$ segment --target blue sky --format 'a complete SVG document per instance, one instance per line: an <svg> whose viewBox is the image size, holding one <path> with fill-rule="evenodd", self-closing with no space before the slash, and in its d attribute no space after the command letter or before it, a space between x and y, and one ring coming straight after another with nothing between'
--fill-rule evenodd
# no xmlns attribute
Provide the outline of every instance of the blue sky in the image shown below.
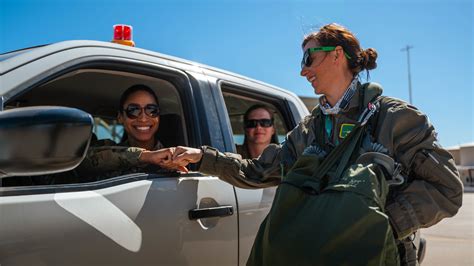
<svg viewBox="0 0 474 266"><path fill-rule="evenodd" d="M407 55L399 50L408 44L414 46L411 52L413 103L429 116L438 132L441 145L450 146L474 141L474 85L473 76L474 6L473 1L464 0L358 1L270 1L266 0L240 1L212 0L188 1L170 1L104 1L0 0L0 53L16 49L66 40L81 39L109 41L112 37L112 25L122 23L134 26L134 39L138 47L176 56L232 71L290 90L301 96L314 96L310 83L299 76L301 55L300 44L304 35L327 23L336 22L345 26L355 33L364 48L374 47L378 52L378 67L370 73L371 80L383 84L386 95L408 100Z"/></svg>

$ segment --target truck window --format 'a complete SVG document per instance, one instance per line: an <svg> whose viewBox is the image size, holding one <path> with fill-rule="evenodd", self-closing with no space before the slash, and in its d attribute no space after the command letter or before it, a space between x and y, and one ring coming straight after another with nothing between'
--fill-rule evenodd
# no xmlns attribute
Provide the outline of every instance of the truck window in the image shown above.
<svg viewBox="0 0 474 266"><path fill-rule="evenodd" d="M87 68L74 70L55 78L20 95L9 100L6 104L6 109L30 106L38 106L43 105L73 107L86 111L94 117L93 140L110 140L116 143L120 143L124 134L124 130L117 120L117 115L120 96L124 90L133 85L143 84L153 89L159 99L160 111L160 122L157 137L166 147L189 144L186 133L186 125L178 87L165 77L158 77L123 71L98 68ZM54 175L46 178L42 176L34 177L11 177L3 179L2 186L63 184L64 183L79 183L97 181L92 177L78 176L72 173ZM55 178L61 175L65 177Z"/></svg>
<svg viewBox="0 0 474 266"><path fill-rule="evenodd" d="M243 144L244 136L244 115L249 108L254 105L259 104L263 105L274 111L273 113L274 121L274 128L275 128L279 143L283 142L289 129L289 123L285 120L283 102L276 97L272 99L270 96L262 97L262 95L252 95L245 91L238 93L243 89L238 89L223 83L221 87L224 100L231 124L234 142L237 146Z"/></svg>

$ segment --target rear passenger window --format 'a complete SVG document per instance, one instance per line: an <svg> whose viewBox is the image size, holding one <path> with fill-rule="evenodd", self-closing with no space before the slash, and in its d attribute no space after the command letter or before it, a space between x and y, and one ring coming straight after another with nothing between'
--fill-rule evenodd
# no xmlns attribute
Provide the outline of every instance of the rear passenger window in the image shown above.
<svg viewBox="0 0 474 266"><path fill-rule="evenodd" d="M276 135L279 143L283 142L289 129L291 129L291 121L288 121L291 116L285 115L286 109L285 109L283 100L263 94L251 93L251 90L245 90L236 86L225 84L221 84L221 88L224 100L231 125L234 142L235 145L243 145L245 134L244 115L253 105L261 105L272 111L272 115L274 119L273 125L276 131Z"/></svg>

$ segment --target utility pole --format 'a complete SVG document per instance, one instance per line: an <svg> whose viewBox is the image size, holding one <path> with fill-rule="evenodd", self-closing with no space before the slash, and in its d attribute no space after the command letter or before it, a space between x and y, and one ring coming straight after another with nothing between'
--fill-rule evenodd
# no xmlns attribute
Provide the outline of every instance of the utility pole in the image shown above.
<svg viewBox="0 0 474 266"><path fill-rule="evenodd" d="M408 76L409 94L409 103L412 104L412 92L411 79L410 62L410 55L409 50L415 47L408 45L400 50L403 52L406 51L407 53L407 58L408 72Z"/></svg>

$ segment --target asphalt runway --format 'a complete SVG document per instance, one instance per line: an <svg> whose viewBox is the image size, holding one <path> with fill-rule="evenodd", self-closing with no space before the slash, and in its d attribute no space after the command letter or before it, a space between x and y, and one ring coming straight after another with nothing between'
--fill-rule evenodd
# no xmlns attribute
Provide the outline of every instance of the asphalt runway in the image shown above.
<svg viewBox="0 0 474 266"><path fill-rule="evenodd" d="M425 258L421 266L456 266L460 265L465 266L474 266L474 188L469 192L465 192L463 198L463 205L460 209L457 215L451 218L447 218L432 227L420 230L422 235L427 241L427 249Z"/></svg>

